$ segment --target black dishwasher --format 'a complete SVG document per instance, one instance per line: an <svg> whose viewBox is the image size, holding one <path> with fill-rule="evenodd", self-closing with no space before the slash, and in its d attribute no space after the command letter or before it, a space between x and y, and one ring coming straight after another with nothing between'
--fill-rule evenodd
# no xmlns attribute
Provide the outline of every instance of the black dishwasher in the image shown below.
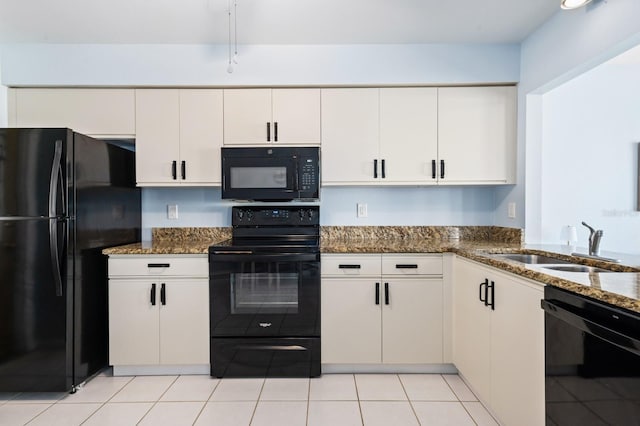
<svg viewBox="0 0 640 426"><path fill-rule="evenodd" d="M546 286L544 299L541 303L545 313L545 372L546 425L571 425L640 425L640 314L620 308L551 286Z"/></svg>

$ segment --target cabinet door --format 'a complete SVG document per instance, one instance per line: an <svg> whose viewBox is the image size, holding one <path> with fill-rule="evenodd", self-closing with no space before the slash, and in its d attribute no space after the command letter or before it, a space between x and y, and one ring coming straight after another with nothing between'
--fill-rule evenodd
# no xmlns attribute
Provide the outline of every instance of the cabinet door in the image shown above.
<svg viewBox="0 0 640 426"><path fill-rule="evenodd" d="M454 270L453 299L453 329L454 333L453 350L454 363L463 376L469 381L472 387L479 395L483 401L490 403L491 391L491 373L490 369L491 351L490 342L491 310L479 300L479 286L485 279L489 278L487 272L482 268L464 260L456 259Z"/></svg>
<svg viewBox="0 0 640 426"><path fill-rule="evenodd" d="M169 184L177 184L179 172L179 140L180 136L179 115L179 89L136 89L136 176L138 185ZM175 179L173 173L174 167L176 171Z"/></svg>
<svg viewBox="0 0 640 426"><path fill-rule="evenodd" d="M322 362L332 364L381 363L381 306L376 304L376 282L381 282L369 279L350 278L350 279L322 279L321 308Z"/></svg>
<svg viewBox="0 0 640 426"><path fill-rule="evenodd" d="M223 99L222 90L210 89L186 89L180 91L179 123L180 127L180 182L195 184L221 184L221 164L220 149L222 145L223 133ZM185 178L182 180L182 163L184 163Z"/></svg>
<svg viewBox="0 0 640 426"><path fill-rule="evenodd" d="M63 88L49 89L21 88L16 90L16 106L15 111L17 127L68 127L78 132L94 136L131 136L136 134L134 110L135 106L134 89L77 89Z"/></svg>
<svg viewBox="0 0 640 426"><path fill-rule="evenodd" d="M165 304L160 305L160 363L171 365L198 364L209 364L209 345L210 341L209 328L209 303L208 280L173 280L165 283Z"/></svg>
<svg viewBox="0 0 640 426"><path fill-rule="evenodd" d="M439 183L509 183L513 176L516 130L516 87L496 87L478 87L438 88L438 112L439 156L445 163L444 177Z"/></svg>
<svg viewBox="0 0 640 426"><path fill-rule="evenodd" d="M441 279L396 278L392 280L383 279L382 310L382 358L384 363L394 364L413 363L443 363L443 283ZM385 292L387 285L389 290L388 294L389 304L386 304L386 297Z"/></svg>
<svg viewBox="0 0 640 426"><path fill-rule="evenodd" d="M267 125L271 126L270 130L269 141L273 140L272 114L271 89L224 89L224 144L260 144L268 142L268 130Z"/></svg>
<svg viewBox="0 0 640 426"><path fill-rule="evenodd" d="M356 88L354 89L322 89L322 111L321 115L322 127L322 184L353 184L374 183L380 181L380 164L378 164L378 178L374 178L374 160L379 160L379 127L378 88Z"/></svg>
<svg viewBox="0 0 640 426"><path fill-rule="evenodd" d="M436 171L432 167L437 164L438 153L437 88L381 88L380 93L380 157L385 163L385 176L381 182L398 183L437 183Z"/></svg>
<svg viewBox="0 0 640 426"><path fill-rule="evenodd" d="M495 280L495 311L492 311L491 328L491 358L492 386L491 406L503 425L542 425L545 421L544 315L544 311L540 308L540 300L544 297L542 288L500 275Z"/></svg>
<svg viewBox="0 0 640 426"><path fill-rule="evenodd" d="M109 312L109 365L153 365L159 363L159 284L152 280L110 280L108 300ZM156 306L151 304L152 283L156 283Z"/></svg>
<svg viewBox="0 0 640 426"><path fill-rule="evenodd" d="M273 120L274 132L272 140L276 143L311 144L320 144L320 89L272 89L272 96ZM277 125L277 140L276 140L275 127Z"/></svg>

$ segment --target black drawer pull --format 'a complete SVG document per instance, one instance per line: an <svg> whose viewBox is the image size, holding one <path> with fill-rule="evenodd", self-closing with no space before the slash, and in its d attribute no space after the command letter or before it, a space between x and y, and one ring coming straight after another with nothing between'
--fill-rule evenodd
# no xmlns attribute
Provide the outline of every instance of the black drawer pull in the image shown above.
<svg viewBox="0 0 640 426"><path fill-rule="evenodd" d="M381 283L377 282L375 284L375 304L378 305L380 304L380 284Z"/></svg>
<svg viewBox="0 0 640 426"><path fill-rule="evenodd" d="M385 284L384 282L385 290L385 305L389 305L389 284L387 281Z"/></svg>
<svg viewBox="0 0 640 426"><path fill-rule="evenodd" d="M396 268L399 269L417 269L419 265L415 264L396 264Z"/></svg>
<svg viewBox="0 0 640 426"><path fill-rule="evenodd" d="M166 305L166 294L165 283L162 283L161 286L160 300L162 305Z"/></svg>
<svg viewBox="0 0 640 426"><path fill-rule="evenodd" d="M337 267L340 269L361 269L361 265L357 264L341 264Z"/></svg>
<svg viewBox="0 0 640 426"><path fill-rule="evenodd" d="M166 268L170 267L170 264L168 263L149 263L148 266L148 268Z"/></svg>

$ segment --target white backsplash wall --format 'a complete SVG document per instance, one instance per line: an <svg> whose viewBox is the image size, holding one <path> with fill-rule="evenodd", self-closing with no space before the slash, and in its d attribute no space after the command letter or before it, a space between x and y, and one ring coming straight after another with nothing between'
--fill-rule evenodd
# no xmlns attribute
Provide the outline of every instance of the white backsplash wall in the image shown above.
<svg viewBox="0 0 640 426"><path fill-rule="evenodd" d="M493 225L494 217L494 187L392 187L382 188L360 187L326 187L321 189L321 225ZM142 212L143 240L151 240L151 227L214 227L231 225L230 207L241 203L222 201L220 188L144 188L142 192ZM178 219L167 219L167 207L170 203L178 205ZM367 203L368 216L364 218L357 218L357 203Z"/></svg>

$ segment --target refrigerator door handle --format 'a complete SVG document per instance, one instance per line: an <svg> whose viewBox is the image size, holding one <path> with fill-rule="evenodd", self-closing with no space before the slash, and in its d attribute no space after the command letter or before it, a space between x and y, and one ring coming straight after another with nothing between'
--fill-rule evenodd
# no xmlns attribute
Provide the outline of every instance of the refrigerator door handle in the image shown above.
<svg viewBox="0 0 640 426"><path fill-rule="evenodd" d="M62 156L62 140L56 140L55 145L50 177L49 198L49 217L53 217L57 216L57 203L58 189L59 187L63 203L65 202L64 183L61 178L62 174L62 168L61 164Z"/></svg>
<svg viewBox="0 0 640 426"><path fill-rule="evenodd" d="M60 257L58 247L58 220L52 217L49 221L49 238L52 270L54 279L54 283L56 292L56 296L62 296L62 292L63 288L62 283L62 277L60 265Z"/></svg>

